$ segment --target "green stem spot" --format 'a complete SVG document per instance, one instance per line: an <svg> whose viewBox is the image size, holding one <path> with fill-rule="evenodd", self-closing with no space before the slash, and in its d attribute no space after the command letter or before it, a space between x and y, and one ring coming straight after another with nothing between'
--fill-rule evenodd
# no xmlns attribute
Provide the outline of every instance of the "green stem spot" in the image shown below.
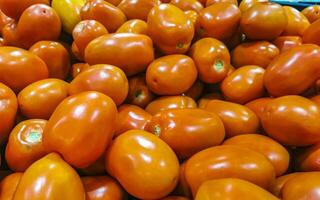
<svg viewBox="0 0 320 200"><path fill-rule="evenodd" d="M183 48L184 46L184 44L182 43L178 43L177 46L177 48Z"/></svg>
<svg viewBox="0 0 320 200"><path fill-rule="evenodd" d="M216 60L214 64L214 69L217 71L222 71L224 67L224 62L221 60Z"/></svg>
<svg viewBox="0 0 320 200"><path fill-rule="evenodd" d="M156 125L154 128L154 134L159 137L161 133L161 129L160 125Z"/></svg>
<svg viewBox="0 0 320 200"><path fill-rule="evenodd" d="M28 136L27 139L28 142L35 143L40 142L42 138L42 134L41 136L40 132L36 131L31 131Z"/></svg>
<svg viewBox="0 0 320 200"><path fill-rule="evenodd" d="M137 90L134 95L138 100L144 99L143 98L144 96L144 92L141 90Z"/></svg>

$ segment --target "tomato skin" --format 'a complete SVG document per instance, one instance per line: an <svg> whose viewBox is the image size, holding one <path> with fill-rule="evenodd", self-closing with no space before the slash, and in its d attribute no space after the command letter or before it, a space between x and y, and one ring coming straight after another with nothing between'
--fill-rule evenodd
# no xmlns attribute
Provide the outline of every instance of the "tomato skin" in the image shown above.
<svg viewBox="0 0 320 200"><path fill-rule="evenodd" d="M312 23L317 20L320 19L320 5L312 5L307 7L301 11L304 16L308 19L310 23Z"/></svg>
<svg viewBox="0 0 320 200"><path fill-rule="evenodd" d="M106 168L109 174L116 178L128 193L140 199L156 199L164 197L170 193L174 189L177 184L179 173L179 163L177 157L168 145L156 136L147 132L139 130L132 130L122 134L116 138L108 150L106 156ZM141 175L141 169L144 169L144 173ZM157 173L153 173L155 168L157 169ZM148 176L143 175L147 172Z"/></svg>
<svg viewBox="0 0 320 200"><path fill-rule="evenodd" d="M245 106L252 110L259 118L260 120L264 111L265 106L274 98L268 97L262 97L264 98L259 98L249 102L245 104Z"/></svg>
<svg viewBox="0 0 320 200"><path fill-rule="evenodd" d="M319 19L314 22L304 31L303 38L303 43L312 43L318 45L320 45L320 40L318 36L319 36L320 32L320 27L319 29L320 23L320 19Z"/></svg>
<svg viewBox="0 0 320 200"><path fill-rule="evenodd" d="M219 3L230 3L235 5L238 6L238 1L236 0L206 0L206 4L205 7L207 7L214 4Z"/></svg>
<svg viewBox="0 0 320 200"><path fill-rule="evenodd" d="M99 37L89 43L85 51L85 61L90 65L107 63L116 66L120 68L129 76L136 74L145 70L150 63L154 60L154 54L152 40L148 36L140 34L128 33L118 33L114 34L110 34ZM130 60L130 62L127 61Z"/></svg>
<svg viewBox="0 0 320 200"><path fill-rule="evenodd" d="M201 184L208 180L224 178L240 178L251 182L259 186L267 189L275 178L275 174L273 166L265 156L257 152L247 148L229 145L223 145L209 148L199 152L191 157L187 162L185 168L185 176L188 183L192 190L193 195L195 196ZM245 167L248 165L253 167Z"/></svg>
<svg viewBox="0 0 320 200"><path fill-rule="evenodd" d="M281 176L276 178L276 179L273 183L270 188L270 192L276 196L276 197L280 197L281 195L281 191L287 181L296 176L300 174L302 174L305 172L294 172L296 173L292 173Z"/></svg>
<svg viewBox="0 0 320 200"><path fill-rule="evenodd" d="M266 190L256 185L244 180L235 178L223 178L225 179L220 179L207 181L202 184L199 189L195 198L195 200L199 200L222 199L237 199L240 197L244 198L247 200L267 199L270 200L280 200L274 196Z"/></svg>
<svg viewBox="0 0 320 200"><path fill-rule="evenodd" d="M292 48L298 46L302 44L302 38L299 36L279 36L281 37L277 37L273 42L273 44L277 46L277 48L281 51L279 52L283 52Z"/></svg>
<svg viewBox="0 0 320 200"><path fill-rule="evenodd" d="M43 144L48 152L52 151L59 152L68 163L78 168L84 168L95 162L102 154L111 141L114 133L117 114L117 109L112 99L99 92L90 91L71 96L61 102L56 109L50 118L45 128L43 136ZM77 152L73 150L77 148Z"/></svg>
<svg viewBox="0 0 320 200"><path fill-rule="evenodd" d="M266 70L264 78L264 84L269 93L273 96L277 96L292 95L300 94L310 88L320 76L319 70L320 68L320 47L316 45L312 44L304 44L287 50L281 54L271 62Z"/></svg>
<svg viewBox="0 0 320 200"><path fill-rule="evenodd" d="M313 97L309 99L311 100L318 104L319 106L320 104L320 95L315 95L317 96L313 96Z"/></svg>
<svg viewBox="0 0 320 200"><path fill-rule="evenodd" d="M171 0L170 3L170 4L174 5L184 11L192 10L197 12L198 13L204 8L202 4L197 0Z"/></svg>
<svg viewBox="0 0 320 200"><path fill-rule="evenodd" d="M267 68L267 67L274 58L279 55L280 52L278 48L273 44L269 42L265 41L258 41L256 42L251 42L243 43L239 45L232 51L232 55L231 57L233 66L238 68L247 65L256 65L260 67Z"/></svg>
<svg viewBox="0 0 320 200"><path fill-rule="evenodd" d="M155 6L159 5L161 1L157 0L123 0L119 3L118 8L126 15L127 19L140 19L144 21L147 21L148 15L151 9Z"/></svg>
<svg viewBox="0 0 320 200"><path fill-rule="evenodd" d="M288 6L283 6L283 8L285 12L287 17L288 23L285 29L281 34L281 35L296 36L294 35L301 36L302 36L304 32L309 26L310 24L307 18L298 10L292 7Z"/></svg>
<svg viewBox="0 0 320 200"><path fill-rule="evenodd" d="M55 153L51 153L35 162L25 171L21 178L20 182L14 195L13 200L18 200L22 199L27 200L41 200L46 199L50 200L57 199L70 199L85 200L85 192L80 178L74 169L65 162L59 155ZM39 182L44 184L39 184Z"/></svg>
<svg viewBox="0 0 320 200"><path fill-rule="evenodd" d="M14 20L3 13L3 10L2 12L0 8L0 34L3 35L3 30L2 30L7 24L15 22L14 21ZM0 3L1 4L1 1ZM0 6L1 8L1 5Z"/></svg>
<svg viewBox="0 0 320 200"><path fill-rule="evenodd" d="M207 94L203 96L199 99L197 103L198 103L198 108L205 109L205 108L209 101L216 99L222 100L224 99L222 94L218 93L207 93Z"/></svg>
<svg viewBox="0 0 320 200"><path fill-rule="evenodd" d="M186 16L182 10L175 6L171 4L160 4L160 5L153 7L149 13L147 21L148 27L148 34L152 39L155 44L163 53L168 54L183 54L188 50L194 35L194 28L193 24L190 19Z"/></svg>
<svg viewBox="0 0 320 200"><path fill-rule="evenodd" d="M83 71L89 68L90 66L89 64L85 63L76 63L72 65L71 70L71 74L73 79L79 74Z"/></svg>
<svg viewBox="0 0 320 200"><path fill-rule="evenodd" d="M317 122L320 118L320 109L317 104L304 97L292 95L277 98L270 101L266 106L263 113L261 118L263 127L269 136L275 139L281 143L285 145L304 146L314 144L320 141L320 124ZM309 122L307 123L300 123L306 120Z"/></svg>
<svg viewBox="0 0 320 200"><path fill-rule="evenodd" d="M260 3L265 3L269 1L267 0L242 0L239 5L239 8L241 11L243 13L253 6L254 5Z"/></svg>
<svg viewBox="0 0 320 200"><path fill-rule="evenodd" d="M128 81L123 71L119 68L115 66L103 64L95 65L91 66L87 69L82 72L76 77L73 79L69 86L69 91L70 95L77 94L86 91L95 91L100 92L112 98L114 102L118 105L124 102L127 96L128 92Z"/></svg>
<svg viewBox="0 0 320 200"><path fill-rule="evenodd" d="M0 199L3 200L12 200L17 187L23 174L24 173L13 173L7 176L3 179L2 180L0 184L0 191L1 191L0 195Z"/></svg>
<svg viewBox="0 0 320 200"><path fill-rule="evenodd" d="M6 47L0 47L0 81L12 89L13 91L18 92L28 85L36 81L43 79L48 78L48 70L46 65L44 61L37 56L25 50L18 48L14 47L10 47L4 46Z"/></svg>
<svg viewBox="0 0 320 200"><path fill-rule="evenodd" d="M199 16L197 12L192 10L186 10L188 11L184 11L184 14L190 19L188 20L192 20L191 21L195 27L197 22L198 16Z"/></svg>
<svg viewBox="0 0 320 200"><path fill-rule="evenodd" d="M18 102L21 113L28 118L45 119L49 119L51 115L60 102L65 99L68 95L68 83L59 79L44 79L33 83L24 88L18 95Z"/></svg>
<svg viewBox="0 0 320 200"><path fill-rule="evenodd" d="M131 19L133 20L129 20L120 26L116 32L117 33L130 33L143 34L147 35L147 29L148 26L146 22L142 20L136 19Z"/></svg>

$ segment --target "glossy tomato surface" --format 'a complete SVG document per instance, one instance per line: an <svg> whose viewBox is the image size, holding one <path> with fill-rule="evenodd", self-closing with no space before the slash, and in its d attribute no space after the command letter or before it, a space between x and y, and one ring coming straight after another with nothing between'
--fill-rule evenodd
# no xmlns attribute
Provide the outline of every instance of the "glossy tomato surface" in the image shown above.
<svg viewBox="0 0 320 200"><path fill-rule="evenodd" d="M12 200L15 192L22 176L24 174L22 173L13 173L7 176L3 179L2 180L0 184L0 199L3 200Z"/></svg>

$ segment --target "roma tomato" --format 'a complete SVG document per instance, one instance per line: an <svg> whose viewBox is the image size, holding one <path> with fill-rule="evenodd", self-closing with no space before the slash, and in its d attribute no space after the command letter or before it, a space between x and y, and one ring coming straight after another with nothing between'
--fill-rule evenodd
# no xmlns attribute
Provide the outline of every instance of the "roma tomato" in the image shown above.
<svg viewBox="0 0 320 200"><path fill-rule="evenodd" d="M22 176L24 174L22 173L13 173L7 176L3 179L2 180L0 184L0 199L3 200L12 200L15 192Z"/></svg>
<svg viewBox="0 0 320 200"><path fill-rule="evenodd" d="M212 147L199 152L191 157L186 163L185 170L185 177L192 190L193 195L195 196L201 184L208 180L224 178L238 178L246 180L266 189L271 185L275 178L274 168L268 159L263 155L257 152L247 148L229 145L224 145L222 146Z"/></svg>
<svg viewBox="0 0 320 200"><path fill-rule="evenodd" d="M147 18L150 11L153 7L159 5L161 1L157 0L123 0L119 3L118 8L121 9L128 19L138 19L142 20L147 21Z"/></svg>
<svg viewBox="0 0 320 200"><path fill-rule="evenodd" d="M280 52L278 48L273 44L269 42L265 41L258 41L254 42L251 42L243 43L235 47L236 48L232 51L232 55L231 57L233 66L238 68L247 65L256 65L260 67L267 68L267 67L274 58L279 55Z"/></svg>
<svg viewBox="0 0 320 200"><path fill-rule="evenodd" d="M286 16L285 11L280 5L272 3L259 3L254 5L243 13L240 24L241 28L243 32L249 39L256 40L270 40L274 39L280 35L284 31L287 26L288 21Z"/></svg>
<svg viewBox="0 0 320 200"><path fill-rule="evenodd" d="M114 65L121 68L128 76L136 74L145 70L150 63L154 60L154 56L153 45L152 40L148 36L140 34L128 33L117 33L115 34L110 34L99 37L89 43L85 51L85 60L89 65L98 64L109 64Z"/></svg>
<svg viewBox="0 0 320 200"><path fill-rule="evenodd" d="M281 35L296 36L302 36L304 32L309 26L310 24L307 18L298 10L292 7L288 6L283 6L283 8L285 12L287 17L288 23L285 29L282 33Z"/></svg>
<svg viewBox="0 0 320 200"><path fill-rule="evenodd" d="M207 103L205 109L218 115L222 120L223 121L226 132L226 136L228 137L232 137L238 135L252 133L256 133L259 127L259 120L255 113L248 108L242 105L225 101L219 100L212 100Z"/></svg>
<svg viewBox="0 0 320 200"><path fill-rule="evenodd" d="M207 148L221 144L225 136L225 132L223 123L219 117L215 114L201 109L176 109L170 110L163 111L153 116L151 120L147 125L146 130L153 133L159 137L169 145L175 152L180 159L185 159L202 150Z"/></svg>
<svg viewBox="0 0 320 200"><path fill-rule="evenodd" d="M281 196L281 191L286 182L290 179L300 174L302 174L305 172L294 172L296 173L292 173L281 176L276 178L276 179L272 184L270 188L270 192L276 196L279 197Z"/></svg>
<svg viewBox="0 0 320 200"><path fill-rule="evenodd" d="M69 86L69 94L71 95L80 93L84 91L97 91L102 93L112 98L114 102L118 105L122 104L126 98L128 93L128 81L125 74L120 68L111 65L101 64L99 65L94 65L85 70L72 80Z"/></svg>
<svg viewBox="0 0 320 200"><path fill-rule="evenodd" d="M297 155L296 159L299 170L304 171L320 171L320 166L319 162L320 156L320 144L315 144L315 145L308 147L305 149L301 150L301 152Z"/></svg>
<svg viewBox="0 0 320 200"><path fill-rule="evenodd" d="M206 83L217 83L223 80L227 75L229 69L230 61L230 54L226 46L220 41L213 38L203 38L194 43L191 48L189 54L194 61L198 70L200 80Z"/></svg>
<svg viewBox="0 0 320 200"><path fill-rule="evenodd" d="M300 94L310 88L320 76L320 47L316 45L312 44L303 44L282 53L270 63L265 73L264 80L264 84L269 93L273 96L277 96L292 95Z"/></svg>
<svg viewBox="0 0 320 200"><path fill-rule="evenodd" d="M125 132L133 129L137 129L144 130L146 126L150 121L152 117L148 112L139 107L134 105L124 104L125 105L121 105L118 109L118 115L116 127L115 137L116 137Z"/></svg>
<svg viewBox="0 0 320 200"><path fill-rule="evenodd" d="M274 196L266 190L258 186L247 181L235 178L223 178L225 179L220 179L207 181L202 184L199 189L195 198L195 200L202 200L225 199L238 199L240 198L248 200L280 200Z"/></svg>
<svg viewBox="0 0 320 200"><path fill-rule="evenodd" d="M36 200L51 199L49 200L58 199L70 199L85 200L85 192L81 180L76 171L63 160L59 155L55 153L51 153L35 162L26 170L22 176L19 184L12 200L18 200L22 199L27 200Z"/></svg>
<svg viewBox="0 0 320 200"><path fill-rule="evenodd" d="M320 45L320 40L318 36L319 36L320 32L320 19L318 19L309 26L305 31L303 35L303 42L306 43L311 43L315 44Z"/></svg>
<svg viewBox="0 0 320 200"><path fill-rule="evenodd" d="M281 51L279 52L283 52L292 48L298 46L302 44L302 38L299 36L279 36L281 37L277 37L273 42L273 44Z"/></svg>
<svg viewBox="0 0 320 200"><path fill-rule="evenodd" d="M317 122L320 120L320 108L317 104L306 98L299 96L292 95L290 96L285 96L277 98L272 100L265 106L264 111L262 115L262 124L264 129L268 135L277 140L283 144L287 145L300 146L304 146L314 144L320 141L320 123ZM306 123L300 123L302 122L308 122Z"/></svg>
<svg viewBox="0 0 320 200"><path fill-rule="evenodd" d="M146 22L142 20L138 19L131 19L133 20L129 20L120 26L116 32L117 33L128 33L145 34L146 36L147 32L148 26Z"/></svg>
<svg viewBox="0 0 320 200"><path fill-rule="evenodd" d="M196 11L197 13L201 11L204 8L200 1L196 0L171 0L170 3L170 4L174 5L184 11L191 10Z"/></svg>
<svg viewBox="0 0 320 200"><path fill-rule="evenodd" d="M161 5L153 7L149 13L147 21L148 27L148 34L152 39L155 44L163 53L168 54L179 54L184 53L188 50L194 35L194 28L193 24L190 19L186 16L182 10L175 6L171 4L161 4Z"/></svg>
<svg viewBox="0 0 320 200"><path fill-rule="evenodd" d="M302 14L308 19L310 23L312 23L317 20L320 19L320 5L311 5L313 6L309 6L302 10Z"/></svg>
<svg viewBox="0 0 320 200"><path fill-rule="evenodd" d="M51 115L54 111L60 102L65 99L68 95L68 83L59 79L45 79L33 83L29 85L21 91L18 95L18 101L20 110L22 114L28 118L49 119Z"/></svg>
<svg viewBox="0 0 320 200"><path fill-rule="evenodd" d="M200 11L196 27L197 34L201 37L212 37L221 40L226 39L232 36L236 31L240 22L241 14L239 8L235 5L231 3L217 3L205 8Z"/></svg>
<svg viewBox="0 0 320 200"><path fill-rule="evenodd" d="M128 193L140 199L156 199L164 197L170 193L174 189L177 184L179 173L179 163L175 154L167 144L156 136L147 132L139 130L133 130L124 133L117 137L107 151L106 158L106 168L109 174L116 178ZM142 168L145 173L140 173Z"/></svg>
<svg viewBox="0 0 320 200"><path fill-rule="evenodd" d="M22 49L14 47L10 47L4 46L6 47L0 47L0 81L9 87L16 92L18 92L28 85L36 81L43 79L48 78L48 69L44 61L37 56L32 53Z"/></svg>
<svg viewBox="0 0 320 200"><path fill-rule="evenodd" d="M219 93L209 93L205 95L200 98L197 103L198 103L198 108L204 109L205 108L209 101L216 99L223 100L223 95Z"/></svg>
<svg viewBox="0 0 320 200"><path fill-rule="evenodd" d="M43 136L43 144L48 152L52 151L59 152L68 163L78 168L84 168L95 162L102 154L111 141L114 133L117 114L117 109L112 99L101 93L90 91L71 96L60 103L50 118L45 128Z"/></svg>
<svg viewBox="0 0 320 200"><path fill-rule="evenodd" d="M28 120L20 122L11 132L9 138L8 143L6 147L5 156L7 162L11 170L15 171L24 172L29 166L42 157L46 154L42 141L42 137L44 128L47 122L46 120L36 119L31 119L33 120Z"/></svg>
<svg viewBox="0 0 320 200"><path fill-rule="evenodd" d="M260 153L266 156L274 167L276 175L277 176L284 174L287 170L289 166L290 156L288 152L282 145L268 137L262 135L254 134L244 134L246 135L241 135L230 138L226 140L223 144L226 145L235 145L245 147L251 149Z"/></svg>
<svg viewBox="0 0 320 200"><path fill-rule="evenodd" d="M243 13L253 6L254 5L260 3L264 3L270 1L268 0L242 0L239 5L239 8L241 11Z"/></svg>
<svg viewBox="0 0 320 200"><path fill-rule="evenodd" d="M246 104L244 105L253 111L259 118L260 120L264 111L265 106L274 98L268 97L262 97L264 98L259 98L249 102Z"/></svg>
<svg viewBox="0 0 320 200"><path fill-rule="evenodd" d="M219 3L230 3L235 5L238 6L238 1L236 0L206 0L206 7L207 7L214 4Z"/></svg>
<svg viewBox="0 0 320 200"><path fill-rule="evenodd" d="M190 57L183 55L175 54L177 55L170 55L161 57L153 61L148 67L146 73L146 82L150 90L155 93L159 95L179 95L188 90L192 86L195 81L197 77L197 69L194 62Z"/></svg>
<svg viewBox="0 0 320 200"><path fill-rule="evenodd" d="M65 79L70 69L70 56L67 49L61 44L57 42L51 41L40 41L33 45L29 50L31 52L40 57L46 64L48 68L49 73L49 77L52 78Z"/></svg>
<svg viewBox="0 0 320 200"><path fill-rule="evenodd" d="M73 79L79 74L90 67L90 65L86 63L76 63L72 65L71 70L71 74Z"/></svg>
<svg viewBox="0 0 320 200"><path fill-rule="evenodd" d="M200 80L196 80L196 81L192 86L192 87L187 90L187 91L183 93L183 95L193 98L195 100L199 99L204 89L204 85Z"/></svg>
<svg viewBox="0 0 320 200"><path fill-rule="evenodd" d="M264 88L263 79L265 71L262 67L257 66L253 65L247 65L249 66L244 66L236 70L226 77L223 81L221 85L221 89L224 95L227 100L241 104L247 103L247 102L258 98L263 96L264 92Z"/></svg>
<svg viewBox="0 0 320 200"><path fill-rule="evenodd" d="M196 103L192 98L185 96L164 96L156 99L149 103L145 109L146 111L152 115L154 115L161 111L165 110L174 109L194 108L197 108L197 104Z"/></svg>

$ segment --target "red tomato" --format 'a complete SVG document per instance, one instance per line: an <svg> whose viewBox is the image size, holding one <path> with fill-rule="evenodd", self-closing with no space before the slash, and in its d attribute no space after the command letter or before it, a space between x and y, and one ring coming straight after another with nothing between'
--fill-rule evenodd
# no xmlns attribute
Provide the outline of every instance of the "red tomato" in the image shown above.
<svg viewBox="0 0 320 200"><path fill-rule="evenodd" d="M2 180L0 184L0 199L3 200L12 200L15 192L22 176L24 174L22 173L13 173L7 176L3 179Z"/></svg>
<svg viewBox="0 0 320 200"><path fill-rule="evenodd" d="M280 51L283 52L292 48L298 46L302 44L302 38L299 36L279 36L281 37L277 37L273 42L273 44L277 46Z"/></svg>

